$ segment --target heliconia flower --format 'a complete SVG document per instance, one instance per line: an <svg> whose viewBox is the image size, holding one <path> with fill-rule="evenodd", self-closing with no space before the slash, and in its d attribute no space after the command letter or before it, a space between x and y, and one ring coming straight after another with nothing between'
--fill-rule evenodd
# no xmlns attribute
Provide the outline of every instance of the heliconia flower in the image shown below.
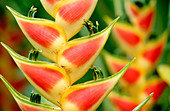
<svg viewBox="0 0 170 111"><path fill-rule="evenodd" d="M135 5L135 4L128 2L125 3L126 7L126 11L132 23L139 28L145 33L146 33L146 37L149 34L152 28L154 19L155 11L155 7L152 5L156 4L154 2L150 3L150 6L144 6L144 7L140 9L136 6Z"/></svg>
<svg viewBox="0 0 170 111"><path fill-rule="evenodd" d="M142 88L141 86L141 89L139 89L140 98L139 96L140 101L143 101L143 98L148 97L149 94L153 92L154 93L151 99L143 108L147 111L149 111L155 103L159 98L164 91L167 85L165 81L164 83L164 81L160 79L155 77L156 78L153 78L147 81L143 86Z"/></svg>
<svg viewBox="0 0 170 111"><path fill-rule="evenodd" d="M41 2L48 13L52 15L55 19L55 22L61 26L65 31L67 36L67 39L69 39L73 36L80 31L83 26L82 23L85 21L83 20L88 20L90 17L95 8L98 1L99 0L41 0Z"/></svg>
<svg viewBox="0 0 170 111"><path fill-rule="evenodd" d="M64 111L93 111L97 109L97 108L108 94L109 94L115 85L118 81L123 75L128 68L132 63L135 60L131 60L133 61L131 62L127 65L119 72L116 74L111 76L104 79L99 79L95 81L92 81L84 83L71 86L68 90L66 90L62 96L61 101L61 106Z"/></svg>
<svg viewBox="0 0 170 111"><path fill-rule="evenodd" d="M136 63L138 66L142 66L143 69L146 70L147 74L148 73L151 71L152 71L156 64L159 60L162 54L164 47L165 46L168 35L168 34L167 30L163 32L158 38L159 39L153 40L151 40L147 43L145 45L142 50L138 55L137 58Z"/></svg>
<svg viewBox="0 0 170 111"><path fill-rule="evenodd" d="M129 24L125 23L116 23L112 31L114 35L115 36L113 36L115 40L116 40L118 44L127 54L132 56L136 56L137 54L141 49L143 45L145 37L143 33L137 28Z"/></svg>
<svg viewBox="0 0 170 111"><path fill-rule="evenodd" d="M24 75L28 80L36 89L37 91L47 99L53 103L59 106L59 101L63 92L71 85L70 83L70 79L69 77L63 68L55 64L46 62L37 61L29 60L28 58L21 56L15 52L7 46L5 44L1 43L6 49L12 57L18 66L22 71L24 74Z"/></svg>
<svg viewBox="0 0 170 111"><path fill-rule="evenodd" d="M170 86L170 65L166 64L162 64L158 66L157 69L158 73L163 80Z"/></svg>
<svg viewBox="0 0 170 111"><path fill-rule="evenodd" d="M134 91L131 91L133 93L139 86L141 84L144 82L145 82L144 76L145 74L144 70L143 70L139 67L134 64L130 66L125 73L120 81L120 85L124 86L125 89L130 91L132 89ZM128 62L129 64L129 60L122 58L120 58L110 54L110 53L106 51L102 51L102 54L106 64L108 68L110 73L112 74L117 72L121 70ZM128 87L131 86L131 88Z"/></svg>
<svg viewBox="0 0 170 111"><path fill-rule="evenodd" d="M40 103L42 104L31 102L29 98L21 94L13 88L7 80L1 75L0 74L0 78L4 83L14 98L18 104L22 111L61 111L61 109L57 107L54 107L46 104Z"/></svg>
<svg viewBox="0 0 170 111"><path fill-rule="evenodd" d="M108 98L112 103L117 110L120 111L132 111L137 105L138 107L138 102L135 101L134 98L127 96L120 95L114 92L111 92L108 96Z"/></svg>
<svg viewBox="0 0 170 111"><path fill-rule="evenodd" d="M7 7L11 12L13 14L22 30L23 31L27 38L36 49L40 49L42 50L42 54L49 59L53 61L56 61L56 55L58 51L66 42L66 37L65 33L61 27L54 22L49 20L34 18L26 17L20 14L11 8L9 7Z"/></svg>
<svg viewBox="0 0 170 111"><path fill-rule="evenodd" d="M63 66L66 71L69 75L71 79L71 83L73 83L82 77L87 72L89 68L93 63L99 54L106 42L108 38L110 32L112 28L118 19L117 17L107 28L104 29L104 30L89 37L89 36L81 38L76 39L68 42L67 43L59 52L58 56L57 57L57 63L62 66Z"/></svg>

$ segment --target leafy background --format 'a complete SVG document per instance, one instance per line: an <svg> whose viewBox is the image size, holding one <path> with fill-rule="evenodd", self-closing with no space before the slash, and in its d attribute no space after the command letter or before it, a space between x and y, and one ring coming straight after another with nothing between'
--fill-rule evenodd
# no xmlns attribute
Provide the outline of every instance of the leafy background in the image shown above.
<svg viewBox="0 0 170 111"><path fill-rule="evenodd" d="M39 0L1 0L0 3L0 18L3 18L2 17L7 15L7 19L9 19L13 21L6 25L8 25L18 27L14 19L14 18L5 7L7 5L13 8L19 12L24 15L27 15L28 11L32 5L33 5L38 8L38 12L36 13L36 17L44 18L54 20L44 9L41 4ZM99 0L99 1L95 10L93 14L90 19L92 22L99 21L100 26L99 29L101 30L107 26L107 25L102 18L106 15L115 18L118 16L122 17L119 19L122 20L128 19L124 9L124 0ZM154 26L152 30L152 34L157 35L161 34L167 27L169 32L170 32L170 3L169 0L157 0L156 9L156 15L154 23ZM153 111L158 111L156 110L163 111L167 111L170 106L170 87L167 87L166 89L156 104L153 109ZM170 64L170 39L168 36L168 41L165 47L163 55L159 63L160 64L164 63L165 64ZM108 51L112 53L116 53L120 51L119 50L117 45L114 41L112 37L109 37L109 38L104 48ZM24 39L20 49L19 49L13 44L12 48L17 51L18 50L23 51L22 54L26 56L28 55L28 50L32 48L32 47L24 37L21 39ZM105 75L105 76L109 76L109 74L101 56L99 54L99 56L95 62L94 65L98 67L101 67ZM113 107L110 102L106 99L100 106L98 109L100 111L110 111ZM77 83L83 82L89 80L93 78L91 71L89 70L85 76L83 78L76 82ZM73 39L75 38L84 36L88 34L86 29L84 27L78 34L73 37ZM33 88L29 85L27 85L23 92L25 95L29 96ZM138 1L143 4L147 4L150 0L130 0L133 2ZM15 73L13 74L18 76L22 76L21 71L17 71L12 73ZM0 34L0 41L2 41L6 39L3 35L4 34ZM44 60L48 60L41 56L40 59ZM0 27L3 21L0 19ZM8 75L8 73L4 74L7 76L11 76L13 75ZM0 65L1 68L1 65L6 64L4 63ZM0 48L2 48L1 45ZM153 73L154 74L155 70Z"/></svg>

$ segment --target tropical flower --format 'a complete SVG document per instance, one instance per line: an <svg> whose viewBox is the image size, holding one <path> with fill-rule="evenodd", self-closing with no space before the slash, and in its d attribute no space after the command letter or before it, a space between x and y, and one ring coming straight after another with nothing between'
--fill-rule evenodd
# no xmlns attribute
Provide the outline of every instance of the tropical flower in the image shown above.
<svg viewBox="0 0 170 111"><path fill-rule="evenodd" d="M72 110L76 111L85 110L96 110L97 108L104 99L111 91L115 85L125 72L134 60L133 60L121 70L117 73L109 77L103 79L97 78L96 80L74 85L71 85L83 76L84 76L97 57L104 46L111 30L118 18L113 21L108 27L101 31L92 35L68 41L71 37L77 33L82 27L83 21L87 21L92 13L97 3L97 0L71 0L67 1L63 0L41 0L42 3L46 10L55 18L55 22L53 21L32 17L35 13L35 8L31 8L31 10L28 17L22 15L13 9L9 7L7 7L16 19L23 32L32 45L38 50L46 57L56 63L47 62L43 61L37 61L37 56L38 52L34 51L30 54L29 58L27 58L18 54L8 46L3 43L1 43L3 46L9 53L15 62L21 70L27 79L35 88L40 94L48 100L57 106L51 106L40 102L40 95L32 93L30 100L15 90L8 82L4 77L0 75L0 77L9 90L20 107L24 111L56 111L65 110L63 111ZM100 70L98 74L103 74Z"/></svg>

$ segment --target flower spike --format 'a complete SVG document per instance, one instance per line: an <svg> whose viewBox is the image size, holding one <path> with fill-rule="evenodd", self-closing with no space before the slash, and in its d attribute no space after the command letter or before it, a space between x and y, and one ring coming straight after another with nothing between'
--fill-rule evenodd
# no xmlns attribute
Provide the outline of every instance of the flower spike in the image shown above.
<svg viewBox="0 0 170 111"><path fill-rule="evenodd" d="M62 66L64 66L64 67L66 71L69 75L71 79L71 83L73 83L79 79L87 72L89 68L93 63L99 54L101 50L106 42L110 32L113 26L116 22L118 19L118 18L114 20L111 25L106 28L102 31L93 35L90 36L72 40L73 41L69 41L63 48L62 47L58 55L57 63Z"/></svg>
<svg viewBox="0 0 170 111"><path fill-rule="evenodd" d="M56 55L58 51L66 42L66 37L65 33L61 27L54 22L49 20L34 18L32 18L26 17L20 14L11 8L7 6L7 7L14 16L16 19L20 27L27 38L31 43L38 51L38 49L42 50L42 54L49 59L53 61L56 61Z"/></svg>
<svg viewBox="0 0 170 111"><path fill-rule="evenodd" d="M87 21L90 17L95 8L98 1L99 0L56 0L58 1L50 0L41 0L41 1L43 5L47 11L48 12L55 18L55 22L61 26L65 31L67 36L67 40L71 38L73 36L80 31L83 26L82 24L84 21L85 20Z"/></svg>
<svg viewBox="0 0 170 111"><path fill-rule="evenodd" d="M58 107L54 107L46 104L41 103L41 104L34 103L29 100L29 98L21 94L13 88L7 80L1 75L0 74L0 78L6 86L11 93L14 98L20 107L22 111L60 111L62 110Z"/></svg>
<svg viewBox="0 0 170 111"><path fill-rule="evenodd" d="M37 91L47 99L53 103L59 106L60 104L58 103L60 99L61 95L64 91L66 89L71 85L69 76L68 76L63 68L55 64L50 63L46 62L37 61L29 60L29 59L19 55L7 46L5 44L1 43L6 49L12 57L18 66L22 71L24 74L24 75L28 80L36 89Z"/></svg>
<svg viewBox="0 0 170 111"><path fill-rule="evenodd" d="M137 56L138 60L137 58L136 63L138 66L143 66L142 68L148 73L154 68L161 56L165 45L167 40L168 35L168 31L167 30L163 32L158 38L159 39L154 40L150 40L144 47L142 50Z"/></svg>
<svg viewBox="0 0 170 111"><path fill-rule="evenodd" d="M115 85L118 81L123 75L125 72L133 62L135 60L132 60L129 64L124 67L121 71L116 74L111 76L104 79L97 80L95 81L91 81L84 83L71 86L68 90L65 91L61 99L61 105L62 109L68 111L66 110L83 111L93 111L97 109L97 108L105 98L111 91L114 87Z"/></svg>

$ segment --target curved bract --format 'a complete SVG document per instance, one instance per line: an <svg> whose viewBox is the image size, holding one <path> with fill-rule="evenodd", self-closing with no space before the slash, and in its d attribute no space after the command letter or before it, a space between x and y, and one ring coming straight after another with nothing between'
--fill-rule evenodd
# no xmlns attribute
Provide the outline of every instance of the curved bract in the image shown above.
<svg viewBox="0 0 170 111"><path fill-rule="evenodd" d="M0 74L0 78L6 86L16 101L22 110L23 111L60 111L62 110L58 107L55 107L42 103L41 104L30 102L29 98L21 94L15 90L5 78L1 75Z"/></svg>
<svg viewBox="0 0 170 111"><path fill-rule="evenodd" d="M89 19L96 6L98 0L41 0L41 2L46 10L47 10L47 12L55 18L55 22L61 26L65 31L67 36L67 40L74 36L74 35L80 31L83 26L82 24L84 21Z"/></svg>
<svg viewBox="0 0 170 111"><path fill-rule="evenodd" d="M91 36L84 37L67 42L67 44L60 50L58 55L57 58L57 63L60 65L64 66L64 68L69 75L71 79L71 83L73 83L79 79L87 72L89 68L93 63L97 57L104 46L107 40L111 30L114 25L118 19L117 17L107 28L106 28L102 31Z"/></svg>
<svg viewBox="0 0 170 111"><path fill-rule="evenodd" d="M167 30L166 30L155 40L151 40L146 44L145 45L141 51L137 56L138 60L137 58L136 63L138 66L143 66L142 68L148 73L155 68L155 67L161 56L165 45L167 40L168 34Z"/></svg>
<svg viewBox="0 0 170 111"><path fill-rule="evenodd" d="M59 106L59 103L58 103L61 97L61 94L71 85L70 83L70 79L69 77L63 68L55 64L50 63L46 62L36 61L28 60L28 58L23 57L16 53L11 49L9 47L2 43L2 44L6 49L12 57L18 66L24 74L24 75L28 80L37 90L37 91L47 99L55 104Z"/></svg>
<svg viewBox="0 0 170 111"><path fill-rule="evenodd" d="M59 49L64 45L65 45L66 41L66 36L64 30L58 25L55 22L48 20L36 18L32 18L26 17L20 14L11 8L10 7L6 7L9 9L16 19L20 27L27 38L36 49L38 49L42 50L42 54L49 59L53 61L56 61L56 54L57 54Z"/></svg>

